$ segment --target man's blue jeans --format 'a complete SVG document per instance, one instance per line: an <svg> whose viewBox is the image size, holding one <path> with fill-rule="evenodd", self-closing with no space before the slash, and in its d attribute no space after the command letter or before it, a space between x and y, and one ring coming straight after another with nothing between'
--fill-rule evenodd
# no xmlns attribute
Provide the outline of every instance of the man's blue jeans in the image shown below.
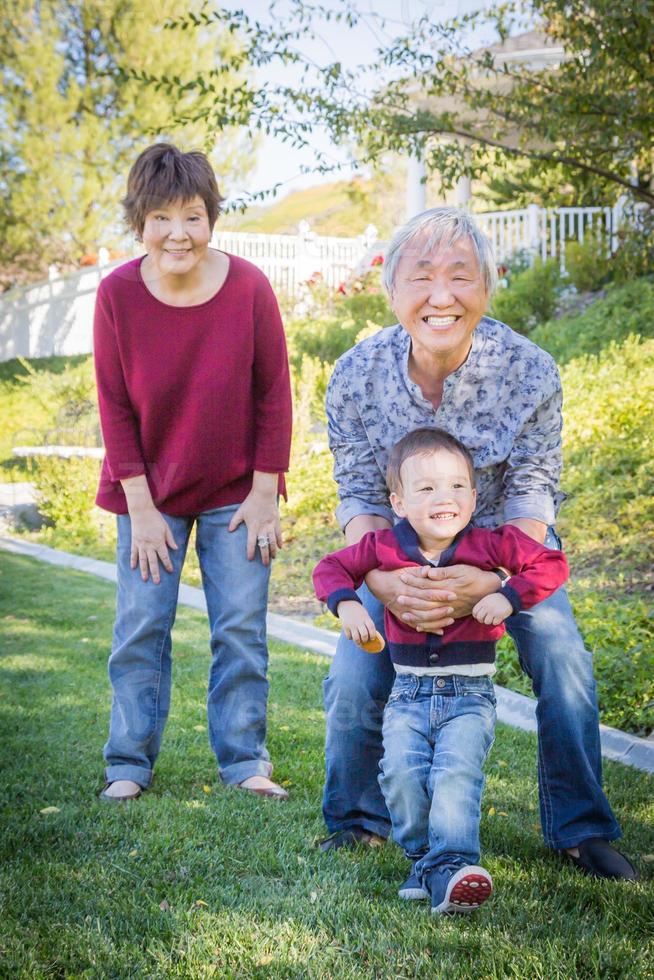
<svg viewBox="0 0 654 980"><path fill-rule="evenodd" d="M565 589L561 588L547 600L506 620L507 629L516 644L522 668L529 675L537 699L538 767L541 822L545 843L552 848L572 847L594 835L611 841L621 835L619 827L602 789L601 755L596 694L591 657L579 634ZM324 689L327 728L326 739L326 778L322 810L330 833L357 825L385 837L390 831L389 816L376 778L382 753L381 725L383 709L396 676L387 651L377 655L367 654L342 635ZM363 585L359 595L379 629L383 632L383 607ZM552 529L544 542L550 547L560 546Z"/></svg>
<svg viewBox="0 0 654 980"><path fill-rule="evenodd" d="M161 584L141 580L139 569L130 569L131 526L129 516L118 516L117 580L117 609L109 671L113 692L110 732L104 751L107 782L129 778L145 788L150 784L169 710L171 685L171 631L175 618L180 579L192 525L196 522L196 544L209 616L211 657L207 707L209 739L216 756L222 780L234 785L253 775L269 776L273 770L265 747L268 683L266 677L267 668L266 617L269 571L257 555L253 561L247 561L245 524L230 533L227 528L237 506L228 506L200 514L197 518L164 516L173 533L179 550L169 549L173 573L161 568Z"/></svg>
<svg viewBox="0 0 654 980"><path fill-rule="evenodd" d="M491 678L458 676L440 677L401 674L396 679L383 715L383 756L379 781L391 817L393 838L415 864L415 871L420 878L435 867L461 861L467 864L477 864L480 856L479 831L482 792L484 783L483 766L493 741L495 718L495 698Z"/></svg>

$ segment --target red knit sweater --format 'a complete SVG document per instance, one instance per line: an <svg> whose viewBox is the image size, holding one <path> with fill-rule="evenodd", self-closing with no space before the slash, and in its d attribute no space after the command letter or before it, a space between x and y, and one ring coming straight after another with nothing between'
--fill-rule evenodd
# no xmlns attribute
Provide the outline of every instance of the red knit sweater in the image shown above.
<svg viewBox="0 0 654 980"><path fill-rule="evenodd" d="M562 552L541 545L514 526L504 525L494 530L474 528L469 524L440 555L437 565L441 567L462 563L488 571L501 566L513 574L502 590L515 612L530 608L550 595L565 582L568 576L568 564ZM312 574L317 597L336 615L339 602L346 600L361 601L356 592L367 573L373 569L386 571L431 564L421 553L416 532L405 518L391 528L367 533L355 544L328 555L319 562ZM494 626L483 625L470 616L462 617L444 629L442 636L418 631L385 609L385 632L393 662L399 665L430 667L493 662L495 655L495 642L506 632L504 623Z"/></svg>
<svg viewBox="0 0 654 980"><path fill-rule="evenodd" d="M251 487L253 470L281 474L288 468L291 430L291 396L284 332L276 299L265 276L250 263L231 254L226 282L214 297L199 305L175 308L155 298L146 287L140 274L141 257L116 269L102 282L97 295L94 328L95 362L101 423L106 452L97 498L98 506L115 513L127 513L126 499L119 480L145 474L156 506L164 512L181 517L243 501ZM280 493L286 488L280 474Z"/></svg>

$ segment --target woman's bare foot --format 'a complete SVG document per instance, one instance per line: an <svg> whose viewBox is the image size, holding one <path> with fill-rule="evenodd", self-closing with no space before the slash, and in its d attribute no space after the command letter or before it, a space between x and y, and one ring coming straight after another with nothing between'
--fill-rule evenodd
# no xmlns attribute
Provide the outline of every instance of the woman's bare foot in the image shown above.
<svg viewBox="0 0 654 980"><path fill-rule="evenodd" d="M108 785L103 791L101 795L105 798L118 801L138 798L141 794L143 788L138 784L131 780L116 780Z"/></svg>
<svg viewBox="0 0 654 980"><path fill-rule="evenodd" d="M267 777L259 775L249 777L238 785L238 788L247 790L256 794L284 800L288 798L288 792L280 786Z"/></svg>

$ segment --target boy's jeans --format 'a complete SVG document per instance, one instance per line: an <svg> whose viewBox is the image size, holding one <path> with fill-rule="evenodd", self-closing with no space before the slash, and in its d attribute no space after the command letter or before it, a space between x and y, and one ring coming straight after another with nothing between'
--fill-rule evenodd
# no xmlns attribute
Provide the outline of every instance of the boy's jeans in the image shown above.
<svg viewBox="0 0 654 980"><path fill-rule="evenodd" d="M415 872L421 877L435 867L461 861L468 865L479 862L479 829L483 783L483 765L493 741L495 718L495 699L491 678L456 675L439 677L399 674L396 679L385 710L383 722L383 756L379 781L391 817L393 838L415 863Z"/></svg>
<svg viewBox="0 0 654 980"><path fill-rule="evenodd" d="M150 784L169 710L171 685L171 631L175 619L180 577L192 526L196 521L196 542L211 631L211 656L207 707L209 739L218 760L222 780L235 785L253 775L269 776L273 770L265 746L268 684L267 679L266 609L270 568L263 565L258 554L252 562L246 558L246 529L243 523L232 533L226 529L236 509L236 504L203 513L196 518L165 516L179 549L168 549L174 570L169 574L161 565L161 584L141 580L139 569L130 569L131 522L127 515L118 516L117 580L117 609L109 671L113 692L110 732L104 751L107 782L129 778L145 788Z"/></svg>
<svg viewBox="0 0 654 980"><path fill-rule="evenodd" d="M619 837L621 832L601 787L602 775L597 704L591 657L579 633L564 587L545 601L508 619L506 628L516 644L522 668L530 676L537 700L538 764L541 821L545 843L552 848L572 847L594 835L609 840ZM322 808L329 833L357 826L385 837L389 832L389 816L376 778L382 753L381 724L383 708L396 676L387 651L375 655L367 654L342 635L324 687L326 718L326 778ZM377 626L383 633L383 607L363 585L359 595ZM544 543L549 547L561 547L552 528Z"/></svg>

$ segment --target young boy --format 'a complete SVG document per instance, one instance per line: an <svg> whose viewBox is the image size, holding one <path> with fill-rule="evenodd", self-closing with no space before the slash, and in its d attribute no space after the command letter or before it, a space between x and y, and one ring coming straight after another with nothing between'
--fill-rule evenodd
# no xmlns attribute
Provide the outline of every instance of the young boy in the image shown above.
<svg viewBox="0 0 654 980"><path fill-rule="evenodd" d="M433 913L472 912L492 894L492 876L479 864L479 830L484 761L494 739L495 703L492 681L496 640L505 632L504 619L548 597L569 577L563 553L544 547L510 524L494 530L472 528L470 520L475 507L474 465L466 448L442 429L420 428L404 437L393 448L387 474L390 502L400 521L392 528L368 533L356 544L324 557L313 572L316 593L341 620L346 635L361 646L376 640L375 626L355 592L371 569L389 570L418 565L470 564L505 576L501 590L478 601L470 616L455 621L439 635L418 632L385 610L385 631L397 676L384 715L380 783L392 821L393 837L414 863L412 873L398 893L404 898L430 898Z"/></svg>

